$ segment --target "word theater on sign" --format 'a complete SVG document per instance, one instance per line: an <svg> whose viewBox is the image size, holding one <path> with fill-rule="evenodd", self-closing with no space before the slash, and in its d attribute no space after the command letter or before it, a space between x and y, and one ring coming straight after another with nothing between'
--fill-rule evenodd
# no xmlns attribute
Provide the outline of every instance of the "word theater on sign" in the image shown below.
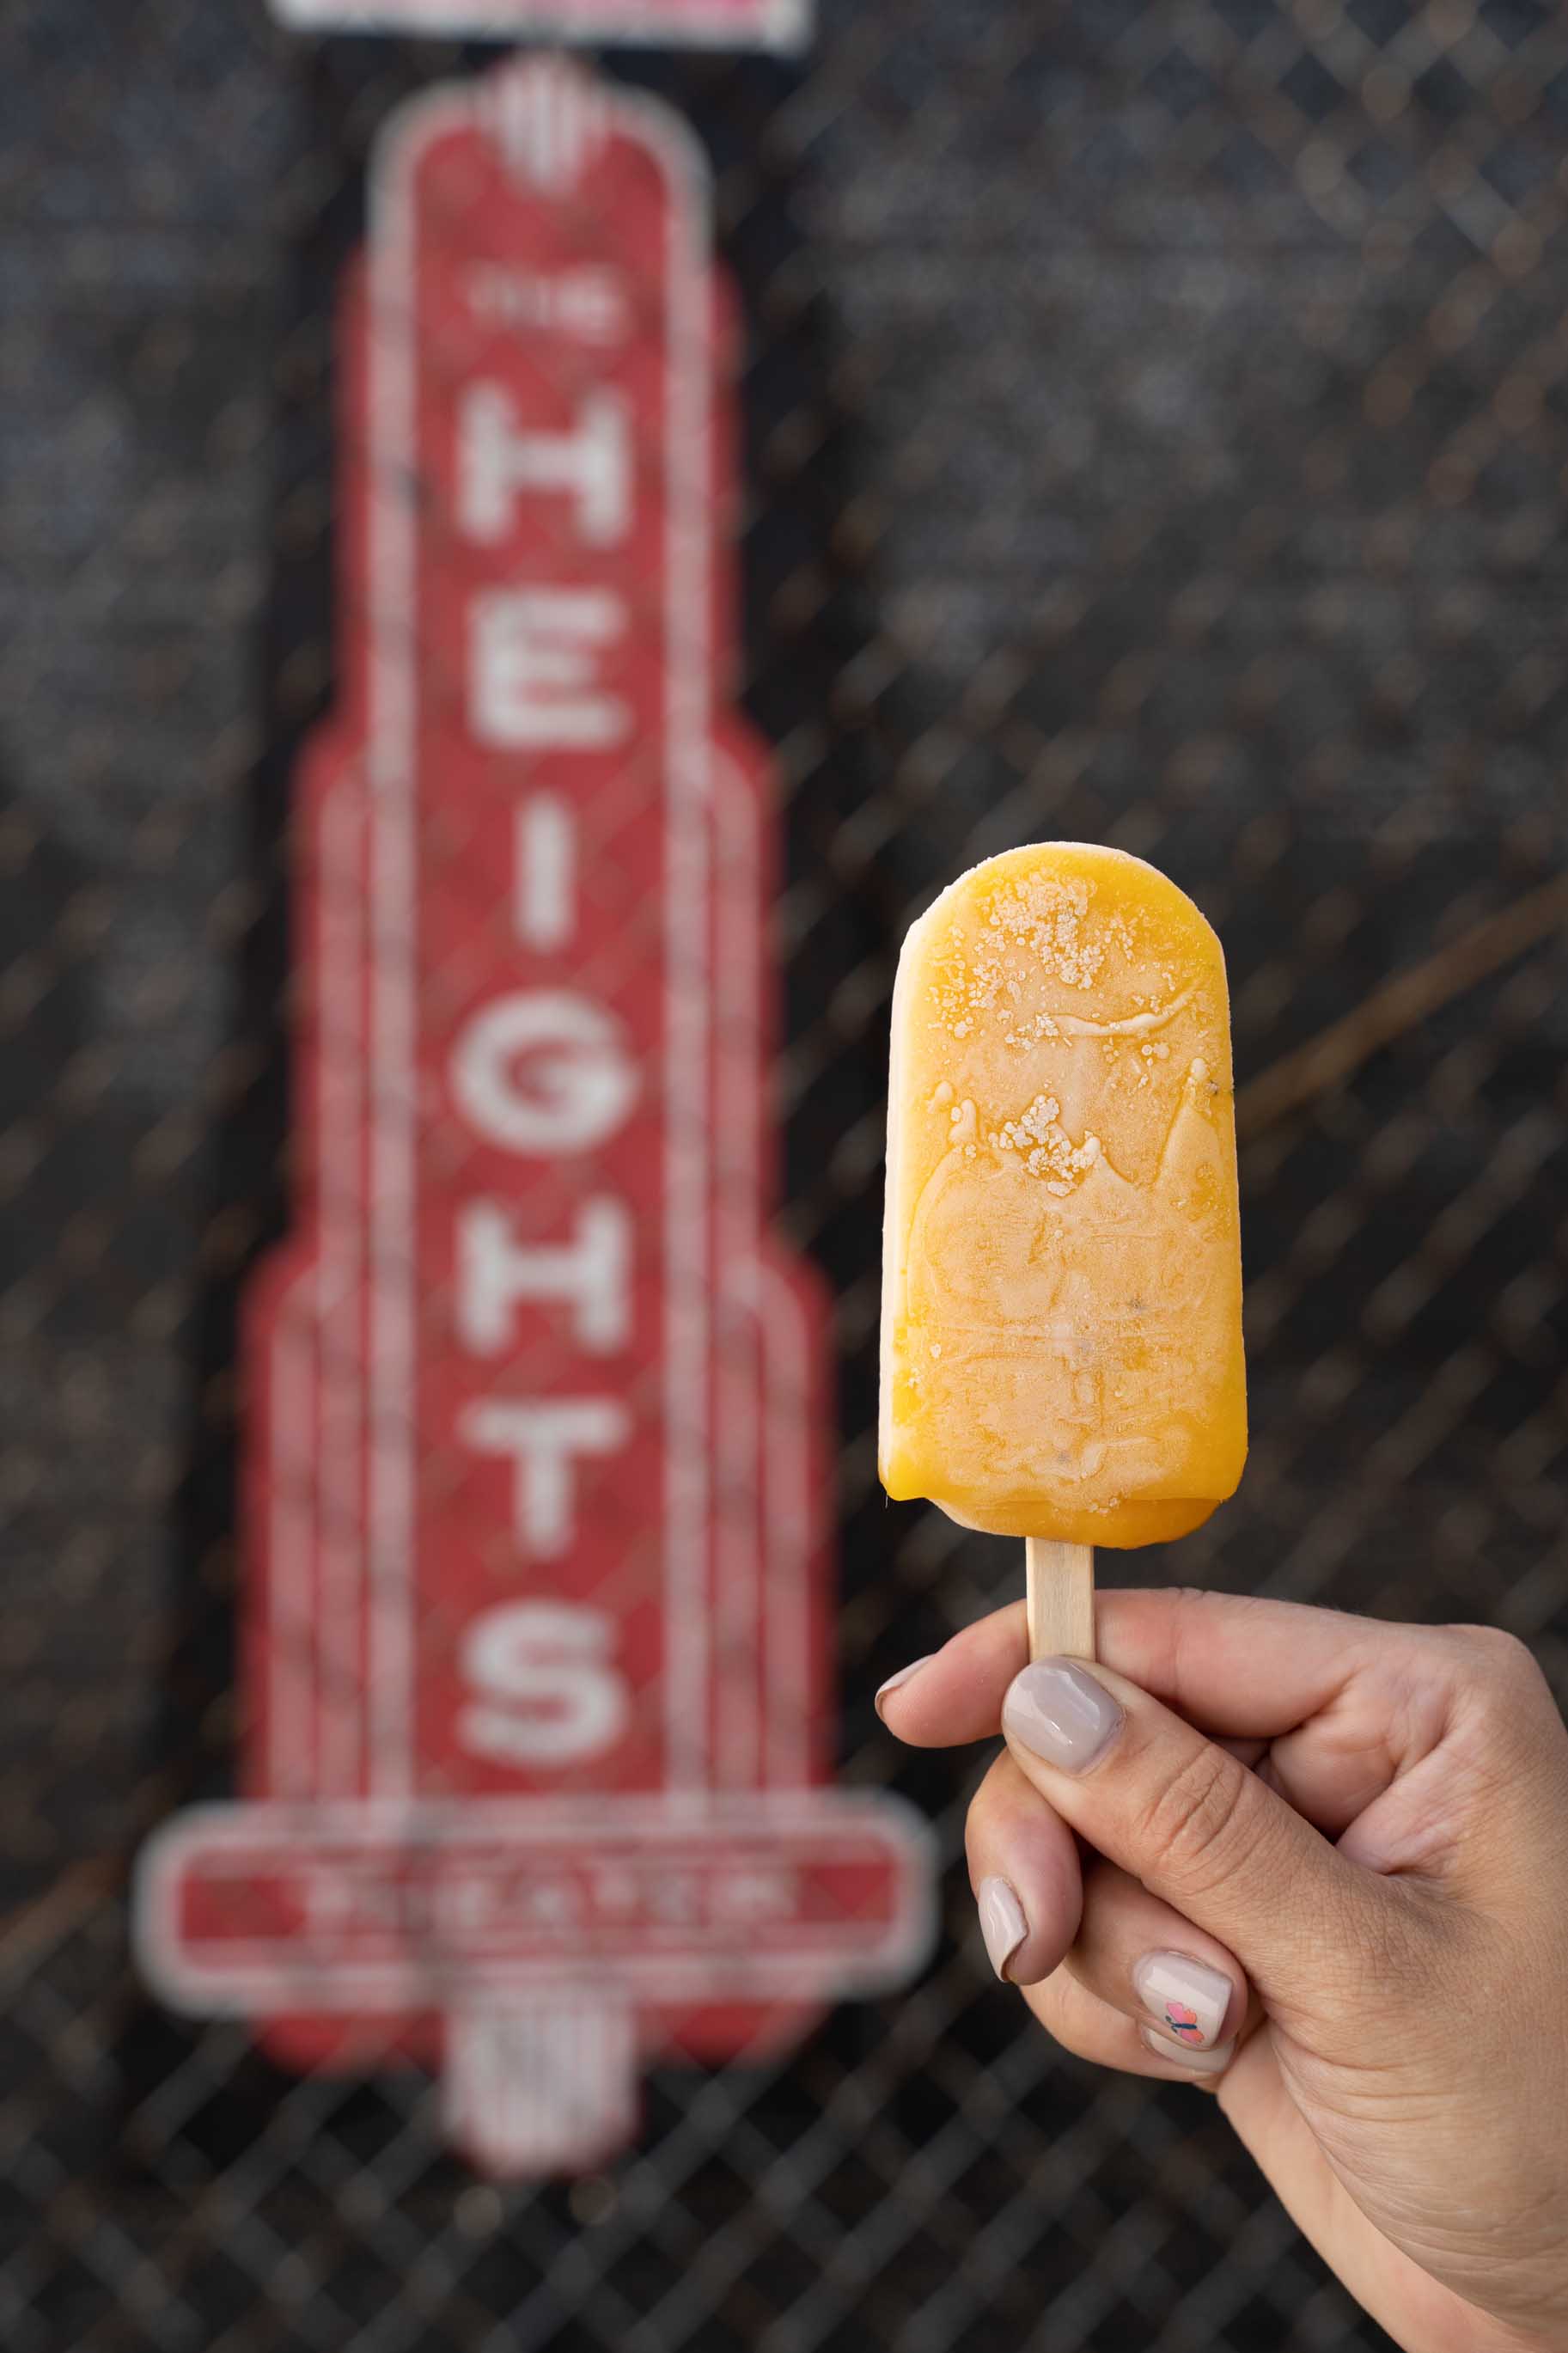
<svg viewBox="0 0 1568 2353"><path fill-rule="evenodd" d="M638 2066L654 2053L755 2053L800 2031L830 1998L895 1985L920 1965L929 1933L930 1861L921 1827L896 1800L829 1788L822 1314L815 1283L771 1239L763 1087L770 992L762 951L771 852L766 759L721 697L732 666L735 470L728 304L712 266L704 168L677 117L558 62L533 61L410 101L386 126L374 166L370 250L342 296L341 702L299 778L303 993L295 1236L261 1273L248 1319L247 1771L241 1800L176 1816L142 1857L137 1930L150 1979L178 2008L252 2018L274 2056L301 2068L422 2063L440 2072L449 2130L481 2167L522 2175L584 2167L634 2132Z"/></svg>

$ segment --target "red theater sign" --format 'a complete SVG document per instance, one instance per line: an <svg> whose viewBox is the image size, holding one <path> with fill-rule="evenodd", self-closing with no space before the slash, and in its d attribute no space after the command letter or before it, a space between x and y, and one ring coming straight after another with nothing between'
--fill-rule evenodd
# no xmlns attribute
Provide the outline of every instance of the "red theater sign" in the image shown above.
<svg viewBox="0 0 1568 2353"><path fill-rule="evenodd" d="M289 2064L350 2067L416 2058L442 2073L450 2128L480 2164L517 2173L584 2166L629 2136L639 2062L655 2052L737 2055L798 2031L827 1998L899 1982L924 1950L928 1863L920 1827L893 1800L827 1788L820 1309L816 1286L768 1236L765 760L722 699L733 619L727 527L735 495L726 311L713 276L703 166L668 109L540 62L413 100L388 125L375 164L368 269L343 299L342 705L300 777L303 982L297 1233L257 1284L249 1324L247 1771L242 1801L178 1816L148 1849L139 1888L140 1944L151 1978L179 2007L249 2016Z"/></svg>

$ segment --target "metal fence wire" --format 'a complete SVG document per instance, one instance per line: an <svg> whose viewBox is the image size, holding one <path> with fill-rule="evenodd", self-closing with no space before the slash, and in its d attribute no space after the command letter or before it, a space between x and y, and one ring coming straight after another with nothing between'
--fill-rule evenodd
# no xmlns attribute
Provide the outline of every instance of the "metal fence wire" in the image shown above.
<svg viewBox="0 0 1568 2353"><path fill-rule="evenodd" d="M906 1791L936 1822L946 1868L942 1945L911 1991L835 2010L797 2052L763 2064L656 2069L638 2146L613 2169L540 2189L479 2181L441 2143L422 2074L295 2078L231 2024L176 2021L145 1995L127 1951L127 1875L140 1841L177 1805L234 1786L237 1301L287 1213L291 768L334 683L331 297L363 231L367 148L402 98L495 62L494 46L287 34L252 0L12 0L0 21L0 1457L7 1701L0 1725L0 2328L13 2351L618 2353L1112 2352L1256 2353L1377 2344L1198 2095L1103 2077L1058 2053L984 1968L960 1854L972 1760L899 1752L871 1712L878 1681L1015 1589L1013 1550L880 1499L873 1450L883 1063L892 963L907 920L963 863L1030 837L1103 839L1154 859L1195 895L1224 935L1234 987L1254 1451L1239 1499L1184 1545L1104 1569L1517 1631L1568 1689L1568 967L1567 964L1568 21L1548 0L826 0L813 46L795 60L612 52L602 69L675 104L712 159L721 244L743 306L745 707L778 755L785 857L773 927L788 1004L772 1090L788 1155L784 1231L832 1285L837 1377L838 1778Z"/></svg>

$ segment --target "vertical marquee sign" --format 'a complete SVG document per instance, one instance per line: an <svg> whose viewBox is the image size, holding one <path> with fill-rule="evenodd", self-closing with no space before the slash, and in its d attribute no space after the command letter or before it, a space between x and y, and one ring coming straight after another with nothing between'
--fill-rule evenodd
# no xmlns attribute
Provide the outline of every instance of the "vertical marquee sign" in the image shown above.
<svg viewBox="0 0 1568 2353"><path fill-rule="evenodd" d="M374 167L369 260L342 298L342 702L302 766L299 916L305 987L296 1232L251 1299L247 1794L175 1817L144 1855L137 1911L144 1966L173 2005L252 2018L275 2055L299 2067L420 2062L440 2071L449 2130L479 2165L521 2175L583 2167L629 2137L639 2064L651 2054L734 2055L798 2031L828 1998L897 1983L918 1965L927 1935L929 1863L920 1825L892 1799L825 1788L828 1706L820 1436L823 1327L816 1287L768 1237L765 762L723 699L734 621L726 524L736 496L726 307L712 268L703 165L668 110L541 60L413 100L386 127Z"/></svg>

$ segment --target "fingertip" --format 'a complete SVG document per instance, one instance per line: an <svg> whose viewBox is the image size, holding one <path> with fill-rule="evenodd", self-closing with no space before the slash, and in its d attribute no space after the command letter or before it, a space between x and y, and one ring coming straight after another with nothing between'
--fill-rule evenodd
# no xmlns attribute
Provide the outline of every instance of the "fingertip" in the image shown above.
<svg viewBox="0 0 1568 2353"><path fill-rule="evenodd" d="M887 1715L886 1703L918 1674L937 1653L924 1654L902 1667L884 1681L876 1691L873 1703L879 1718L893 1730Z"/></svg>
<svg viewBox="0 0 1568 2353"><path fill-rule="evenodd" d="M1085 1774L1106 1755L1126 1723L1126 1712L1102 1675L1074 1659L1052 1657L1028 1663L1013 1678L1005 1695L1001 1717L1003 1733L1026 1771L1036 1758L1062 1772Z"/></svg>
<svg viewBox="0 0 1568 2353"><path fill-rule="evenodd" d="M984 1944L996 1978L1005 1982L1026 1982L1011 1975L1012 1965L1028 1938L1028 1923L1017 1893L1009 1881L994 1873L982 1879L974 1893Z"/></svg>
<svg viewBox="0 0 1568 2353"><path fill-rule="evenodd" d="M1204 2052L1180 2048L1153 2026L1139 2026L1140 2039L1152 2055L1180 2074L1194 2079L1203 2088L1214 2090L1236 2056L1235 2039Z"/></svg>
<svg viewBox="0 0 1568 2353"><path fill-rule="evenodd" d="M995 1736L999 1725L1002 1696L1010 1679L1026 1657L1026 1638L1022 1604L1010 1606L962 1630L931 1653L910 1662L884 1683L874 1696L878 1714L900 1740L916 1746L957 1746Z"/></svg>
<svg viewBox="0 0 1568 2353"><path fill-rule="evenodd" d="M975 1736L967 1722L962 1687L955 1693L948 1653L952 1645L946 1646L910 1662L880 1684L874 1696L874 1707L884 1726L902 1744L920 1748L938 1748L957 1746Z"/></svg>
<svg viewBox="0 0 1568 2353"><path fill-rule="evenodd" d="M1163 2056L1176 2051L1197 2053L1228 2047L1246 2016L1248 1998L1235 1971L1203 1959L1191 1951L1162 1947L1143 1951L1133 1962L1130 1974L1132 1991L1151 2020Z"/></svg>
<svg viewBox="0 0 1568 2353"><path fill-rule="evenodd" d="M1083 1907L1082 1873L1076 1841L1061 1819L1031 1788L1005 1752L994 1760L971 1802L964 1830L970 1877L987 1953L998 1975L1014 1986L1029 1987L1054 1974L1079 1934Z"/></svg>

